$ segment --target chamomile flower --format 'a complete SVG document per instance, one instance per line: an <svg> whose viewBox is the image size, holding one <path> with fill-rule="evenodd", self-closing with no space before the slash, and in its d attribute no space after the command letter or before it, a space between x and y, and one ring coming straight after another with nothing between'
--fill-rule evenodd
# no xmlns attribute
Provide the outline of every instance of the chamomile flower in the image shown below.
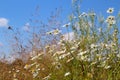
<svg viewBox="0 0 120 80"><path fill-rule="evenodd" d="M60 33L61 31L59 29L55 29L54 31L53 29L53 34L56 35Z"/></svg>
<svg viewBox="0 0 120 80"><path fill-rule="evenodd" d="M30 65L26 64L24 67L24 69L26 69L30 68Z"/></svg>
<svg viewBox="0 0 120 80"><path fill-rule="evenodd" d="M114 8L109 8L107 11L107 13L113 13L114 12Z"/></svg>
<svg viewBox="0 0 120 80"><path fill-rule="evenodd" d="M110 25L115 24L116 23L115 16L108 16L108 19L107 17L106 22Z"/></svg>
<svg viewBox="0 0 120 80"><path fill-rule="evenodd" d="M82 17L87 17L87 13L83 12L80 16L79 14L79 18Z"/></svg>
<svg viewBox="0 0 120 80"><path fill-rule="evenodd" d="M45 33L48 35L50 35L54 32L50 31Z"/></svg>
<svg viewBox="0 0 120 80"><path fill-rule="evenodd" d="M64 25L61 27L66 27L70 26L71 23L68 23Z"/></svg>
<svg viewBox="0 0 120 80"><path fill-rule="evenodd" d="M67 76L71 74L70 72L66 72L64 76L66 77Z"/></svg>

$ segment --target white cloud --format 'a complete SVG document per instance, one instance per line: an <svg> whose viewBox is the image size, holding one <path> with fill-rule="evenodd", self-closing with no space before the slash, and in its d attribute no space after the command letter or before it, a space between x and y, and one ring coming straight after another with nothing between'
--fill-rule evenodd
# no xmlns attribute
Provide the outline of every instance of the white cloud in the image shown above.
<svg viewBox="0 0 120 80"><path fill-rule="evenodd" d="M74 32L70 32L65 34L64 35L65 40L73 40L74 38Z"/></svg>
<svg viewBox="0 0 120 80"><path fill-rule="evenodd" d="M8 25L8 19L4 18L0 18L0 27L7 27Z"/></svg>
<svg viewBox="0 0 120 80"><path fill-rule="evenodd" d="M23 26L23 30L25 31L29 31L30 29L30 25L31 24L27 23Z"/></svg>

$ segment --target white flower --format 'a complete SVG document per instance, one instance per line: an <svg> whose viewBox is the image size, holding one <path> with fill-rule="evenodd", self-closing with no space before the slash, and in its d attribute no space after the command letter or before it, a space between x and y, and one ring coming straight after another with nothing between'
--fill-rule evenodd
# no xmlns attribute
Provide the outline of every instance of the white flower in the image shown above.
<svg viewBox="0 0 120 80"><path fill-rule="evenodd" d="M41 65L39 64L37 64L36 67L37 68Z"/></svg>
<svg viewBox="0 0 120 80"><path fill-rule="evenodd" d="M59 29L55 29L53 32L54 35L56 35L60 33L61 31Z"/></svg>
<svg viewBox="0 0 120 80"><path fill-rule="evenodd" d="M87 53L89 51L84 51L79 53L76 55L81 56Z"/></svg>
<svg viewBox="0 0 120 80"><path fill-rule="evenodd" d="M68 73L65 73L64 77L65 75L65 77L71 74L70 72L66 72Z"/></svg>
<svg viewBox="0 0 120 80"><path fill-rule="evenodd" d="M66 48L65 50L59 51L56 52L56 54L60 55L65 53L66 52Z"/></svg>
<svg viewBox="0 0 120 80"><path fill-rule="evenodd" d="M39 71L40 71L40 68L36 69Z"/></svg>
<svg viewBox="0 0 120 80"><path fill-rule="evenodd" d="M35 60L39 58L39 56L35 56L31 58L31 60Z"/></svg>
<svg viewBox="0 0 120 80"><path fill-rule="evenodd" d="M24 66L24 69L29 69L31 66L27 64Z"/></svg>
<svg viewBox="0 0 120 80"><path fill-rule="evenodd" d="M117 54L117 57L120 58L120 54Z"/></svg>
<svg viewBox="0 0 120 80"><path fill-rule="evenodd" d="M39 72L34 72L33 74L33 78L37 77L38 73Z"/></svg>
<svg viewBox="0 0 120 80"><path fill-rule="evenodd" d="M114 8L109 8L107 11L107 13L113 13L114 12Z"/></svg>
<svg viewBox="0 0 120 80"><path fill-rule="evenodd" d="M66 61L67 63L73 60L74 58L73 57L71 58Z"/></svg>
<svg viewBox="0 0 120 80"><path fill-rule="evenodd" d="M20 70L16 70L17 74Z"/></svg>
<svg viewBox="0 0 120 80"><path fill-rule="evenodd" d="M103 68L107 69L111 68L111 66L106 66Z"/></svg>
<svg viewBox="0 0 120 80"><path fill-rule="evenodd" d="M28 69L38 63L34 62L34 63L29 65L27 63L24 67L24 69Z"/></svg>
<svg viewBox="0 0 120 80"><path fill-rule="evenodd" d="M93 48L97 48L98 46L99 45L91 44L90 47Z"/></svg>
<svg viewBox="0 0 120 80"><path fill-rule="evenodd" d="M46 34L51 35L51 34L56 35L60 33L61 31L59 29L55 29L55 30L47 32Z"/></svg>
<svg viewBox="0 0 120 80"><path fill-rule="evenodd" d="M33 66L38 63L36 62L33 63L29 65L32 66Z"/></svg>
<svg viewBox="0 0 120 80"><path fill-rule="evenodd" d="M70 26L71 23L70 23L63 25L63 27L67 27Z"/></svg>
<svg viewBox="0 0 120 80"><path fill-rule="evenodd" d="M98 62L93 62L89 65L94 65Z"/></svg>
<svg viewBox="0 0 120 80"><path fill-rule="evenodd" d="M63 66L59 63L55 66L57 70L58 69L59 69Z"/></svg>
<svg viewBox="0 0 120 80"><path fill-rule="evenodd" d="M65 53L67 54L64 54L60 56L59 55L59 59L62 59L70 55L70 53Z"/></svg>
<svg viewBox="0 0 120 80"><path fill-rule="evenodd" d="M34 60L39 59L40 56L44 54L41 53L31 58L31 60Z"/></svg>
<svg viewBox="0 0 120 80"><path fill-rule="evenodd" d="M87 56L81 56L81 60L86 61L88 60Z"/></svg>
<svg viewBox="0 0 120 80"><path fill-rule="evenodd" d="M49 35L53 33L54 32L50 31L45 33L47 34L48 35Z"/></svg>
<svg viewBox="0 0 120 80"><path fill-rule="evenodd" d="M106 20L107 23L111 25L116 23L115 16L108 16L108 18Z"/></svg>
<svg viewBox="0 0 120 80"><path fill-rule="evenodd" d="M79 14L79 18L82 17L87 17L87 13L83 12L80 16Z"/></svg>
<svg viewBox="0 0 120 80"><path fill-rule="evenodd" d="M43 78L42 80L49 80L49 79L51 75L50 73L49 75Z"/></svg>

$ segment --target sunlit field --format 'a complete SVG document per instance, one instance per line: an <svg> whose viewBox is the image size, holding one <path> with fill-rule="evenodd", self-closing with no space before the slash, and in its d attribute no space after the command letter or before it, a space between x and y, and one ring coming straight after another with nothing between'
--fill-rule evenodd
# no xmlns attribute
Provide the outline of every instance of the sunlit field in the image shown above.
<svg viewBox="0 0 120 80"><path fill-rule="evenodd" d="M60 13L57 10L54 17L54 15L50 18L49 25L46 25L42 24L43 29L35 27L34 26L34 30L30 32L31 31L26 31L26 32L29 36L28 42L26 39L27 46L23 46L26 45L21 43L22 41L19 36L20 32L16 32L18 31L11 28L9 28L13 34L13 40L15 44L11 44L11 46L15 45L12 47L14 52L19 52L17 55L13 54L15 56L19 56L12 62L7 61L3 58L0 62L0 80L120 80L120 39L119 41L120 36L119 32L120 20L120 14L119 12L116 16L111 14L115 13L114 12L114 8L110 8L107 10L105 10L108 16L104 18L104 15L99 15L93 11L81 12L76 2L73 2L73 4L74 12L70 15L68 19L68 23L67 23L63 25L58 24L57 19L57 15L55 15ZM62 33L62 29L66 29L66 34ZM57 26L53 28L52 29L51 25ZM50 28L46 29L46 26Z"/></svg>

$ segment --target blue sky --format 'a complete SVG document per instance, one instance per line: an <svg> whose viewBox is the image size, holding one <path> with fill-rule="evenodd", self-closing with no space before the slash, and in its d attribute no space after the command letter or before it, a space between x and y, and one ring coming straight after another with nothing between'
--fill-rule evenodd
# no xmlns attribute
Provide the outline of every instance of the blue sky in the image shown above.
<svg viewBox="0 0 120 80"><path fill-rule="evenodd" d="M62 8L61 19L61 20L66 21L68 20L68 16L71 14L72 8L72 0L0 0L0 51L3 50L5 52L9 52L9 44L5 41L9 41L10 37L5 35L8 33L10 33L10 31L8 31L6 27L9 25L13 26L13 28L17 28L17 27L21 29L23 28L25 24L30 25L29 20L35 12L36 7L39 6L39 10L40 18L43 22L46 22L48 17L51 15L51 12L55 11L56 8ZM120 5L119 7L120 0L83 0L80 6L81 10L81 12L87 12L92 9L93 10L97 13L99 14L101 13L106 16L106 11L109 7L113 7L115 11L114 14L115 16L120 10Z"/></svg>

